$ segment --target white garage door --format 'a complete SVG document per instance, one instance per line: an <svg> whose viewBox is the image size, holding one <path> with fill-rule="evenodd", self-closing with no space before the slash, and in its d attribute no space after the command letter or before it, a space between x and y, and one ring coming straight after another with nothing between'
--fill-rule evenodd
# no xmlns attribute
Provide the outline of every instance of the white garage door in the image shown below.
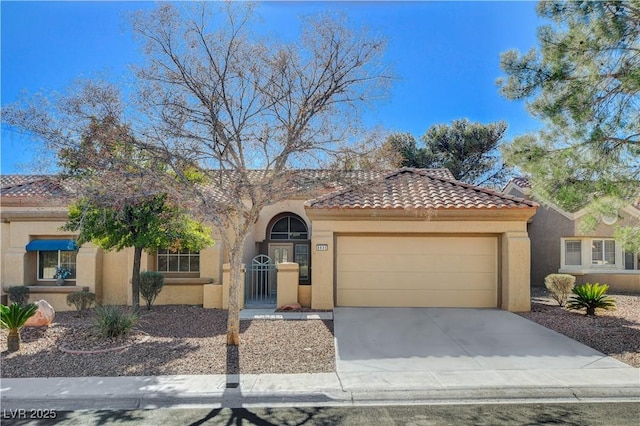
<svg viewBox="0 0 640 426"><path fill-rule="evenodd" d="M463 237L377 236L339 236L337 240L337 266L336 301L338 306L409 307L498 307L498 274L497 237Z"/></svg>

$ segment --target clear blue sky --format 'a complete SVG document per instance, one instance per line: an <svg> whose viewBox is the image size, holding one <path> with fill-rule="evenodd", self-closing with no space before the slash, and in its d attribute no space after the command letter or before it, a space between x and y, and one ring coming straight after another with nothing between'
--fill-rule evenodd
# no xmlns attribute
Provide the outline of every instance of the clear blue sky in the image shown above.
<svg viewBox="0 0 640 426"><path fill-rule="evenodd" d="M540 124L529 116L523 103L507 101L498 94L495 79L502 75L499 65L499 53L512 48L524 51L536 46L536 29L541 23L535 14L535 2L264 2L258 9L266 28L289 37L298 29L296 21L299 15L329 9L343 9L356 25L364 24L382 32L389 40L387 56L399 78L393 88L390 98L365 116L365 122L392 130L409 132L418 137L431 125L464 118L485 123L504 120L509 124L508 138L540 128ZM14 102L22 91L32 92L62 90L76 78L106 71L118 76L127 73L127 65L140 60L140 52L132 37L125 18L128 11L153 8L154 2L1 2L1 105ZM5 174L29 171L18 168L18 164L33 161L33 151L28 139L2 126L1 172Z"/></svg>

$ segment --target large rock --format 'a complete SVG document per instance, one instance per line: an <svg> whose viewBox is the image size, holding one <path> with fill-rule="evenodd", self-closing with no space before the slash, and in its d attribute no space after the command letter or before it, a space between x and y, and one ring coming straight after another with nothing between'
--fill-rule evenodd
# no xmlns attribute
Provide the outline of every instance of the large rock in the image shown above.
<svg viewBox="0 0 640 426"><path fill-rule="evenodd" d="M34 303L38 306L38 309L34 315L26 321L25 326L36 327L48 326L52 323L55 317L55 310L47 301L43 300L39 300Z"/></svg>

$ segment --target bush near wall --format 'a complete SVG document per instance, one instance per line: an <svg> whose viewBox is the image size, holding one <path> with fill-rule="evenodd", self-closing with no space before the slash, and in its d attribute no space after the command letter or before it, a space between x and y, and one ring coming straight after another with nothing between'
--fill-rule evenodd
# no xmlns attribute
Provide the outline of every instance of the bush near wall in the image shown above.
<svg viewBox="0 0 640 426"><path fill-rule="evenodd" d="M545 279L545 286L550 292L552 297L558 302L560 306L565 306L568 296L572 291L575 285L576 277L568 274L550 274Z"/></svg>

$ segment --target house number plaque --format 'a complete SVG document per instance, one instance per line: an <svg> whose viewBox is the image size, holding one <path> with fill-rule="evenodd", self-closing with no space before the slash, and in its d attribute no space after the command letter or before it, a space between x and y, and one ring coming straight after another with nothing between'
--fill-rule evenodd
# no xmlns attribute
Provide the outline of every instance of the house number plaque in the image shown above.
<svg viewBox="0 0 640 426"><path fill-rule="evenodd" d="M316 251L328 251L328 244L316 244Z"/></svg>

